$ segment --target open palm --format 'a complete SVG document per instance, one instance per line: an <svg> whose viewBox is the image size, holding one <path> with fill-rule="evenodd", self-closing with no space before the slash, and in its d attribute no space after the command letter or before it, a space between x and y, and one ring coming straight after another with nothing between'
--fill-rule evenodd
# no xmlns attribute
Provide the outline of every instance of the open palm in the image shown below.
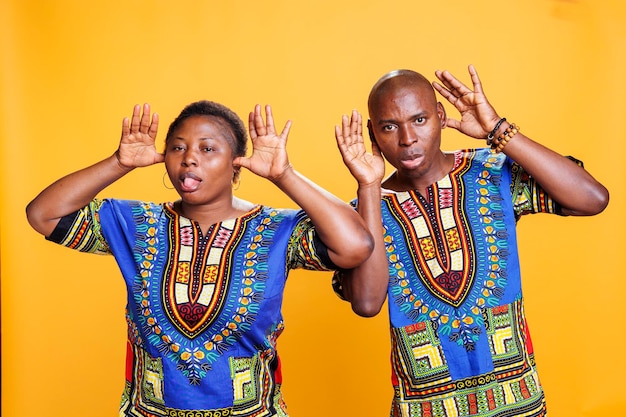
<svg viewBox="0 0 626 417"><path fill-rule="evenodd" d="M122 125L122 133L118 150L117 155L120 164L126 167L131 168L147 166L157 163L163 162L164 156L156 150L155 141L158 129L158 115L155 113L150 117L150 104L144 104L142 114L140 105L134 105L132 119L124 118Z"/></svg>
<svg viewBox="0 0 626 417"><path fill-rule="evenodd" d="M436 71L436 75L442 84L434 82L433 87L457 109L461 116L461 121L449 118L445 121L447 126L456 129L469 136L480 139L485 139L499 119L494 109L488 101L484 93L480 79L477 72L471 64L468 69L470 74L473 86L473 90L469 88L447 71Z"/></svg>
<svg viewBox="0 0 626 417"><path fill-rule="evenodd" d="M335 132L336 141L344 162L353 176L361 186L376 183L381 183L384 176L385 170L384 160L376 143L372 141L372 153L368 153L365 148L362 132L362 117L360 113L354 110L349 120L345 114L342 118L342 127L335 126Z"/></svg>
<svg viewBox="0 0 626 417"><path fill-rule="evenodd" d="M292 121L288 121L280 134L276 133L271 107L268 104L265 108L266 122L263 118L260 105L256 105L254 111L249 114L249 132L253 147L253 153L248 157L239 157L234 160L234 165L241 166L262 177L269 179L273 181L281 177L290 166L286 149L286 144Z"/></svg>

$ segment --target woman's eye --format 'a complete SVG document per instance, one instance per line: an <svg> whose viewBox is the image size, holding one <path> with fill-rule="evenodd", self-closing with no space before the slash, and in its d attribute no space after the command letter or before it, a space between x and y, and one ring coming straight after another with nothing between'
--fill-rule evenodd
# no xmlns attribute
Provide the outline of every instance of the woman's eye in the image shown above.
<svg viewBox="0 0 626 417"><path fill-rule="evenodd" d="M202 149L206 152L213 152L215 149L212 147L206 147Z"/></svg>

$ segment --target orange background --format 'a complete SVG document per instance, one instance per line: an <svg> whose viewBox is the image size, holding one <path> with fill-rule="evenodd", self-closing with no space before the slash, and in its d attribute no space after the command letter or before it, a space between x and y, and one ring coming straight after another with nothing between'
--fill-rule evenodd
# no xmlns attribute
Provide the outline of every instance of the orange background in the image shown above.
<svg viewBox="0 0 626 417"><path fill-rule="evenodd" d="M527 313L551 417L623 415L626 408L623 379L626 372L624 319L625 181L626 6L617 0L435 1L240 1L162 0L86 2L75 0L38 1L5 0L0 3L0 99L1 175L2 415L8 417L115 416L122 390L125 346L124 287L113 258L79 254L47 242L27 225L23 207L44 187L60 176L108 156L116 149L122 120L136 103L150 102L162 119L160 141L168 124L188 102L206 98L224 103L243 116L257 103L272 103L278 125L293 119L288 149L292 163L302 173L347 201L354 196L355 184L342 164L332 134L342 114L356 108L364 112L368 90L379 76L394 68L413 68L432 78L435 69L448 69L467 82L467 64L473 63L480 73L487 96L500 114L521 125L525 133L559 152L578 157L611 192L611 203L603 214L588 219L537 215L520 220L519 230ZM386 312L373 319L358 318L330 290L330 274L296 271L290 277L285 297L286 330L279 343L285 376L284 392L292 416L387 416L391 395ZM161 201L177 198L162 186L163 165L135 171L103 192L103 196ZM271 184L245 171L238 195L252 201L286 208L294 205ZM443 132L445 149L482 145L449 129Z"/></svg>

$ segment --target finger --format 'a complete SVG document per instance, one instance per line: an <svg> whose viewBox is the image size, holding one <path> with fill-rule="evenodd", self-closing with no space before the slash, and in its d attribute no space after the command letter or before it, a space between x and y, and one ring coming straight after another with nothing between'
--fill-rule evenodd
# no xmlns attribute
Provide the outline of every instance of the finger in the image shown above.
<svg viewBox="0 0 626 417"><path fill-rule="evenodd" d="M248 122L249 133L251 140L254 140L257 136L257 134L256 129L254 125L255 121L255 115L254 111L249 113Z"/></svg>
<svg viewBox="0 0 626 417"><path fill-rule="evenodd" d="M342 155L345 155L347 151L348 145L346 142L346 138L343 134L342 127L341 127L337 125L335 127L335 136L337 144L338 147Z"/></svg>
<svg viewBox="0 0 626 417"><path fill-rule="evenodd" d="M346 137L342 134L343 128L336 125L335 128L335 135L337 142L337 146L343 159L346 164L353 159L353 154L350 150L350 144L346 142ZM342 118L342 124L347 121L347 116L344 115Z"/></svg>
<svg viewBox="0 0 626 417"><path fill-rule="evenodd" d="M122 123L122 139L123 139L129 136L130 132L130 122L128 117L124 117Z"/></svg>
<svg viewBox="0 0 626 417"><path fill-rule="evenodd" d="M338 145L339 145L343 144L344 140L341 130L341 128L337 125L335 125L335 137Z"/></svg>
<svg viewBox="0 0 626 417"><path fill-rule="evenodd" d="M359 141L361 134L361 127L359 121L359 115L357 111L353 110L350 122L350 127L351 133L355 138L358 142Z"/></svg>
<svg viewBox="0 0 626 417"><path fill-rule="evenodd" d="M276 133L274 125L274 123L271 106L266 104L265 108L266 118L266 124L267 134L274 134ZM283 131L284 133L284 128Z"/></svg>
<svg viewBox="0 0 626 417"><path fill-rule="evenodd" d="M256 130L257 136L265 136L267 132L264 120L263 119L261 112L261 107L258 103L255 107L254 114L254 125Z"/></svg>
<svg viewBox="0 0 626 417"><path fill-rule="evenodd" d="M141 116L140 123L139 131L144 134L148 133L150 126L151 117L150 116L150 105L146 102L143 107L143 112Z"/></svg>
<svg viewBox="0 0 626 417"><path fill-rule="evenodd" d="M133 113L131 118L130 127L130 133L135 133L139 131L140 121L140 114L141 106L138 104L136 104L133 109Z"/></svg>
<svg viewBox="0 0 626 417"><path fill-rule="evenodd" d="M446 123L446 127L449 127L454 129L459 130L461 125L460 121L455 119L447 118Z"/></svg>
<svg viewBox="0 0 626 417"><path fill-rule="evenodd" d="M238 167L243 167L247 169L250 169L251 163L250 159L247 157L237 157L233 159L233 165L235 168Z"/></svg>
<svg viewBox="0 0 626 417"><path fill-rule="evenodd" d="M148 134L152 139L156 138L157 132L158 131L159 117L157 113L154 113L152 117L152 121L151 121L149 129Z"/></svg>
<svg viewBox="0 0 626 417"><path fill-rule="evenodd" d="M342 134L345 142L347 146L348 145L353 142L352 141L351 128L351 123L347 115L342 115Z"/></svg>
<svg viewBox="0 0 626 417"><path fill-rule="evenodd" d="M288 120L285 125L280 135L280 137L284 139L286 144L286 142L291 128L292 122L291 120Z"/></svg>
<svg viewBox="0 0 626 417"><path fill-rule="evenodd" d="M436 91L440 93L442 97L443 97L448 100L451 104L454 104L458 99L457 97L453 95L450 91L440 84L436 82L433 82L432 84Z"/></svg>
<svg viewBox="0 0 626 417"><path fill-rule="evenodd" d="M443 71L439 70L438 69L435 73L436 77L440 80L441 84L438 85L444 84L442 85L449 90L452 90L454 87L450 84Z"/></svg>
<svg viewBox="0 0 626 417"><path fill-rule="evenodd" d="M475 68L471 63L468 68L473 85L474 89L474 91L479 93L484 94L481 82L477 72Z"/></svg>
<svg viewBox="0 0 626 417"><path fill-rule="evenodd" d="M445 71L436 71L437 78L439 78L442 83L448 90L454 96L458 98L468 93L471 93L471 90L461 82L448 71L444 70Z"/></svg>
<svg viewBox="0 0 626 417"><path fill-rule="evenodd" d="M165 155L161 153L157 153L155 156L155 163L161 163L165 161Z"/></svg>
<svg viewBox="0 0 626 417"><path fill-rule="evenodd" d="M455 90L460 95L466 94L472 91L468 87L455 77L448 71L444 70L442 74L444 77L445 82L444 83L454 94Z"/></svg>
<svg viewBox="0 0 626 417"><path fill-rule="evenodd" d="M360 112L356 112L356 109L355 111L357 114L357 133L361 141L362 139L362 128L363 130L362 121L362 116Z"/></svg>
<svg viewBox="0 0 626 417"><path fill-rule="evenodd" d="M382 157L382 153L376 141L375 140L371 140L372 154L373 155L378 157Z"/></svg>

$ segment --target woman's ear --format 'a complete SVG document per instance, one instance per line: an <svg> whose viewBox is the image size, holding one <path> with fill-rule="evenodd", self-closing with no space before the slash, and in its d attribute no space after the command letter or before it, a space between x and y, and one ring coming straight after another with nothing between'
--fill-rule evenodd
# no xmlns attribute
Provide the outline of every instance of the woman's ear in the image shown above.
<svg viewBox="0 0 626 417"><path fill-rule="evenodd" d="M231 183L233 190L237 190L239 188L240 184L240 167L234 167L233 170L233 175L231 181Z"/></svg>

